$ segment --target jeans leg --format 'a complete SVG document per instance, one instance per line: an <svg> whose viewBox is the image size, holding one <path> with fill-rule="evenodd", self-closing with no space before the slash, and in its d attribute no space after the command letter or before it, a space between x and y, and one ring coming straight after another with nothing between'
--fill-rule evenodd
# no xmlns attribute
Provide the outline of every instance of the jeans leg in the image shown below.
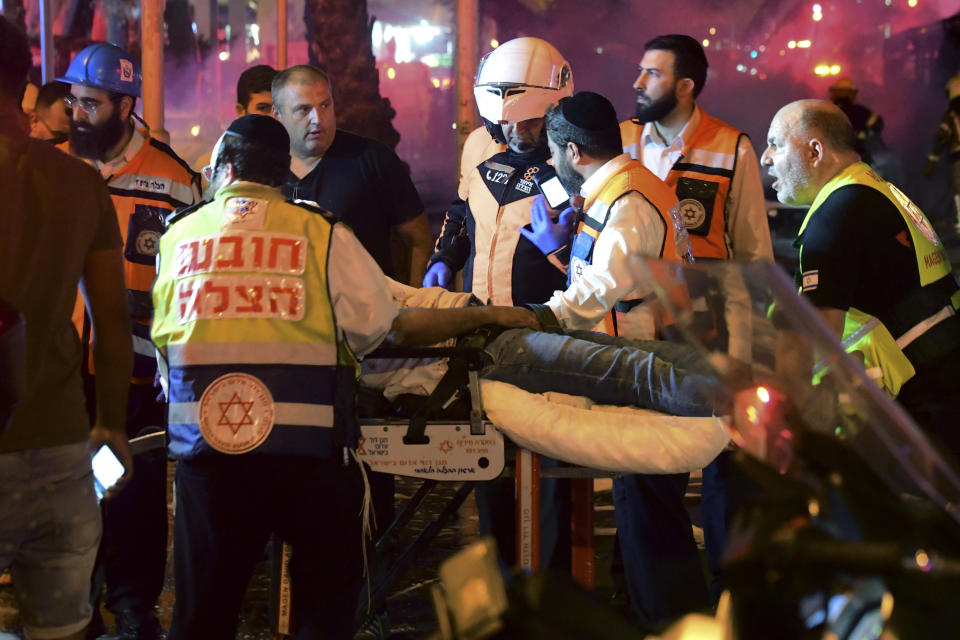
<svg viewBox="0 0 960 640"><path fill-rule="evenodd" d="M697 361L692 348L685 345L624 340L612 343L602 338L584 339L591 335L585 331L574 335L552 334L521 329L505 331L488 346L486 350L493 362L482 371L483 378L510 383L534 393L554 391L576 395L586 395L596 402L608 404L632 405L684 416L711 416L719 389L718 382L710 375L685 367Z"/></svg>
<svg viewBox="0 0 960 640"><path fill-rule="evenodd" d="M727 532L731 511L728 496L728 478L732 452L723 450L718 457L703 469L701 508L707 561L711 576L709 588L711 601L716 603L723 588L721 577L719 571L722 555L726 545Z"/></svg>
<svg viewBox="0 0 960 640"><path fill-rule="evenodd" d="M708 597L698 552L692 533L691 522L682 501L690 474L667 475L634 475L615 478L613 482L613 494L619 541L621 546L628 593L632 607L643 623L654 626L708 605Z"/></svg>

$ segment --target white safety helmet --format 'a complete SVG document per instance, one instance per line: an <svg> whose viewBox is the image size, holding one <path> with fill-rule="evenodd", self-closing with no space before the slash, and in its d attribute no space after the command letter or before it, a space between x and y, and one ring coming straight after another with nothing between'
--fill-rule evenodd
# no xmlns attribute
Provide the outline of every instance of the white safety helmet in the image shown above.
<svg viewBox="0 0 960 640"><path fill-rule="evenodd" d="M474 93L477 106L482 117L492 125L503 121L515 122L544 116L546 110L562 98L573 95L573 82L570 66L556 48L546 41L535 37L520 37L504 43L489 53L480 61L475 82Z"/></svg>

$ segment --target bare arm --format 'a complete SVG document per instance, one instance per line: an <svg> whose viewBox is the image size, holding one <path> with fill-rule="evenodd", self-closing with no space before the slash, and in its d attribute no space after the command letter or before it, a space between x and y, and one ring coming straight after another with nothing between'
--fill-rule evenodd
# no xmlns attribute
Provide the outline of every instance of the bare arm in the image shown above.
<svg viewBox="0 0 960 640"><path fill-rule="evenodd" d="M426 268L426 264L433 252L433 239L430 233L428 220L425 212L395 227L397 234L406 246L409 254L409 284L418 285L422 282Z"/></svg>
<svg viewBox="0 0 960 640"><path fill-rule="evenodd" d="M497 325L510 328L527 328L539 331L540 326L533 312L525 308L515 307L484 307L445 309L434 309L414 307L402 309L394 320L390 331L384 343L391 346L421 346L433 344L462 334L485 325Z"/></svg>
<svg viewBox="0 0 960 640"><path fill-rule="evenodd" d="M133 462L126 434L126 414L129 384L133 359L132 340L122 265L122 249L90 251L87 257L81 282L81 290L92 321L92 348L95 372L97 415L90 437L91 447L95 449L104 444L110 446L127 471L107 497L112 496L133 473Z"/></svg>

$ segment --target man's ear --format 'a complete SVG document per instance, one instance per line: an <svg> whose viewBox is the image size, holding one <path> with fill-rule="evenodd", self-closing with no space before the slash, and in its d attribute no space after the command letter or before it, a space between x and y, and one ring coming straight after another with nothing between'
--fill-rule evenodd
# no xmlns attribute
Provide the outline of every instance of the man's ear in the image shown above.
<svg viewBox="0 0 960 640"><path fill-rule="evenodd" d="M571 141L566 144L564 151L570 164L580 164L583 158L583 156L577 144Z"/></svg>
<svg viewBox="0 0 960 640"><path fill-rule="evenodd" d="M816 166L825 159L825 148L821 140L815 137L809 140L807 150L810 156L811 165Z"/></svg>
<svg viewBox="0 0 960 640"><path fill-rule="evenodd" d="M676 95L678 99L689 97L692 101L694 97L695 83L691 78L686 77L678 79L675 84L676 88Z"/></svg>
<svg viewBox="0 0 960 640"><path fill-rule="evenodd" d="M131 116L133 105L133 99L129 96L123 96L120 101L119 106L120 113L121 119L125 121Z"/></svg>
<svg viewBox="0 0 960 640"><path fill-rule="evenodd" d="M245 106L240 103L236 103L235 108L236 114L238 118L243 116L247 114Z"/></svg>

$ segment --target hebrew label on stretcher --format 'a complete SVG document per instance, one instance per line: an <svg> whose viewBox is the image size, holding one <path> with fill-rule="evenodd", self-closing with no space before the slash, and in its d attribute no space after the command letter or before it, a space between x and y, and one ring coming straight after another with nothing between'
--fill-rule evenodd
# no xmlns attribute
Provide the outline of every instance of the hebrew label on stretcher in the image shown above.
<svg viewBox="0 0 960 640"><path fill-rule="evenodd" d="M430 441L426 444L409 445L402 441L408 429L408 424L361 424L361 436L356 453L375 471L420 478L451 481L479 481L490 480L499 476L504 466L504 436L490 423L484 421L485 433L481 435L471 435L469 424L427 424L425 434Z"/></svg>

